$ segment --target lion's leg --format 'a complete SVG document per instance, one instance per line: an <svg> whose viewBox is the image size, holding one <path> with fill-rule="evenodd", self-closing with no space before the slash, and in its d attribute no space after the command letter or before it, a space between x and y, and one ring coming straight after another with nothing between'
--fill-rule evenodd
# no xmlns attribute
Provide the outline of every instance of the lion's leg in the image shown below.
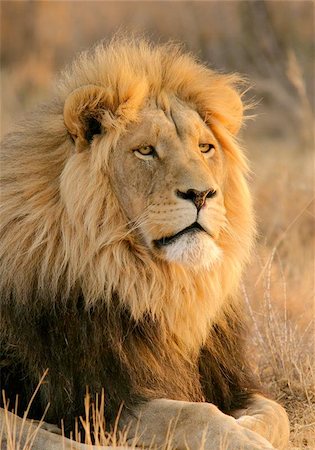
<svg viewBox="0 0 315 450"><path fill-rule="evenodd" d="M11 450L29 448L33 450L112 450L114 447L102 446L94 446L87 444L82 444L69 439L41 428L36 424L29 420L24 420L18 416L5 410L0 407L0 448L3 450ZM125 447L115 447L115 450L129 450Z"/></svg>
<svg viewBox="0 0 315 450"><path fill-rule="evenodd" d="M239 425L233 417L225 415L214 405L207 403L196 403L163 399L158 399L147 402L134 411L134 416L122 416L120 425L126 426L128 430L128 442L134 444L151 448L152 443L164 448L165 443L170 441L172 446L178 450L200 450L217 450L221 448L228 450L258 450L275 448L268 441L256 433Z"/></svg>
<svg viewBox="0 0 315 450"><path fill-rule="evenodd" d="M233 414L239 424L254 431L264 437L274 445L278 449L283 450L288 448L289 436L290 430L288 417L283 407L274 401L266 398L261 395L255 394L249 407L245 409L235 411Z"/></svg>

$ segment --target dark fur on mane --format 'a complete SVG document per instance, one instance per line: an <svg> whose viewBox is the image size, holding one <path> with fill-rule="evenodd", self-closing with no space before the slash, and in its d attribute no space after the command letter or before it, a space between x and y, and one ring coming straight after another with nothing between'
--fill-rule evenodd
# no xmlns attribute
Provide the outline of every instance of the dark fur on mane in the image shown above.
<svg viewBox="0 0 315 450"><path fill-rule="evenodd" d="M211 402L227 413L245 406L253 390L253 383L251 373L245 362L241 328L237 322L232 320L225 322L225 327L214 325L207 341L197 358L186 359L169 351L175 347L162 334L158 323L148 316L136 323L114 297L112 307L86 310L81 295L76 295L67 302L55 303L54 307L44 307L40 310L32 310L29 305L16 307L15 301L3 308L1 322L6 338L1 347L4 355L1 371L1 387L7 391L13 403L16 393L21 398L19 414L23 413L27 403L45 369L49 368L48 376L31 411L31 416L36 419L40 418L47 403L51 404L45 420L54 423L60 423L63 418L67 432L73 429L75 417L84 416L84 399L87 385L92 398L104 388L106 397L105 417L109 428L113 425L121 403L129 410L139 402L161 397L179 400Z"/></svg>

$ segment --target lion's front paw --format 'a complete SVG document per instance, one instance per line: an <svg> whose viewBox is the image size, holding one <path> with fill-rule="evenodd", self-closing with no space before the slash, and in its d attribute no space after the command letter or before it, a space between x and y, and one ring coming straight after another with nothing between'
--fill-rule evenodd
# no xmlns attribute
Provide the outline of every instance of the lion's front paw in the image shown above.
<svg viewBox="0 0 315 450"><path fill-rule="evenodd" d="M242 426L235 422L233 426L229 423L228 428L223 426L223 431L220 435L220 443L218 448L226 450L274 450L274 447L264 438L255 432L249 429ZM210 445L209 448L212 450L214 447ZM206 449L208 450L208 446Z"/></svg>
<svg viewBox="0 0 315 450"><path fill-rule="evenodd" d="M253 416L245 415L244 415L235 420L239 423L238 424L246 428L259 433L261 427L262 428L264 426L264 422L258 418Z"/></svg>
<svg viewBox="0 0 315 450"><path fill-rule="evenodd" d="M262 437L258 434L246 428L240 427L242 429L238 429L237 434L234 436L237 442L237 446L233 442L228 448L232 450L239 450L237 449L244 450L274 450L274 447L266 439ZM230 437L234 438L233 436Z"/></svg>
<svg viewBox="0 0 315 450"><path fill-rule="evenodd" d="M278 449L284 450L288 447L289 437L289 425L286 414L284 417L272 415L268 421L262 414L259 414L251 416L249 415L244 415L235 420L239 425L260 435L265 437L269 441Z"/></svg>

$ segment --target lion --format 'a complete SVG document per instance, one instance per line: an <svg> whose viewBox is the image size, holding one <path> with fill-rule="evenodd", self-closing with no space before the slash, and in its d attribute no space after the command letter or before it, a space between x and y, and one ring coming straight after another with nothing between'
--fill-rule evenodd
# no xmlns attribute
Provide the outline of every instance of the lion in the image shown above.
<svg viewBox="0 0 315 450"><path fill-rule="evenodd" d="M30 115L3 141L1 151L1 313L2 385L13 400L18 393L22 414L43 372L48 368L48 375L29 414L35 419L40 418L48 402L47 422L60 425L63 420L65 433L74 428L75 418L84 415L84 396L87 385L92 399L105 389L105 416L110 430L122 405L119 427L126 430L129 441L145 447L164 444L172 422L174 448L196 450L202 442L205 450L219 449L223 439L228 449L286 449L288 444L289 426L286 413L280 405L261 394L244 349L244 333L246 318L238 288L243 269L249 258L255 235L255 224L252 201L247 182L248 163L236 139L243 121L244 106L240 89L242 80L238 75L215 72L173 43L154 45L141 38L116 38L80 55L62 75L51 101ZM41 430L33 448L56 448L56 434L48 445L47 431Z"/></svg>

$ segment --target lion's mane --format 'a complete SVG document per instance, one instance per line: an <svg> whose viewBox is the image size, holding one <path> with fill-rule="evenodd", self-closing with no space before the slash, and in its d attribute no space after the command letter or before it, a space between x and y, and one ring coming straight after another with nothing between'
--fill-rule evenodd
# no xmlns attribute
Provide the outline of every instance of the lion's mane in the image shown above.
<svg viewBox="0 0 315 450"><path fill-rule="evenodd" d="M245 156L234 138L242 123L242 104L238 90L239 76L219 74L205 67L175 45L150 46L146 41L117 39L106 46L101 44L92 51L83 54L63 73L53 100L31 115L4 139L1 152L1 204L0 245L1 271L0 287L3 319L2 342L9 342L8 351L12 360L18 360L32 381L50 364L49 356L55 361L50 369L50 388L45 391L44 400L50 400L53 392L56 406L52 408L52 418L63 415L66 401L56 394L58 387L58 375L66 365L62 377L68 391L75 392L77 382L71 379L72 364L82 364L81 384L75 395L83 397L82 385L94 383L94 390L100 389L100 382L109 392L109 398L120 400L124 389L128 392L123 400L164 396L196 400L210 397L224 409L232 407L228 381L223 381L223 370L246 386L239 369L242 350L238 343L239 328L236 318L242 314L237 292L242 269L248 257L253 240L254 224L251 200L246 180L248 170ZM139 110L149 94L162 104L167 103L169 96L174 95L194 106L209 125L224 150L225 158L225 177L224 200L227 213L227 226L221 233L219 244L223 251L223 262L214 269L197 273L190 268L153 259L132 233L111 188L107 172L107 159L109 152L128 123L137 120ZM103 86L107 93L106 105L101 112L107 135L101 141L102 151L91 155L83 150L78 158L72 158L74 146L65 124L64 105L69 95L83 85ZM211 348L213 368L212 375L212 394L206 395L203 384L195 381L201 347L205 353ZM54 356L65 344L68 354L76 354L76 358L67 363ZM124 374L124 381L112 381L115 368ZM72 415L79 412L72 398L67 407ZM45 338L51 355L45 355L44 343ZM55 338L47 329L59 330Z"/></svg>

